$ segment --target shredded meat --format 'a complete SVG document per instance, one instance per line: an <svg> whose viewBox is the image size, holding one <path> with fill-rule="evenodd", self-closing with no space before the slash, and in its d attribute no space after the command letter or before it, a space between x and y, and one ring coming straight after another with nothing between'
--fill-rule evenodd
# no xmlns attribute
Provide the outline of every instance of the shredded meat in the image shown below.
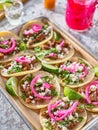
<svg viewBox="0 0 98 130"><path fill-rule="evenodd" d="M47 114L45 110L43 113L42 111L42 116L46 118L49 118L48 112Z"/></svg>
<svg viewBox="0 0 98 130"><path fill-rule="evenodd" d="M25 101L27 103L31 103L31 99L30 98L26 98Z"/></svg>
<svg viewBox="0 0 98 130"><path fill-rule="evenodd" d="M59 57L57 56L59 55L55 54L52 56L51 56L47 54L46 56L45 54L45 58L57 59Z"/></svg>
<svg viewBox="0 0 98 130"><path fill-rule="evenodd" d="M89 96L91 101L96 101L97 99L97 95L96 91L94 92L92 92Z"/></svg>
<svg viewBox="0 0 98 130"><path fill-rule="evenodd" d="M2 53L0 53L0 59L4 57L4 54Z"/></svg>
<svg viewBox="0 0 98 130"><path fill-rule="evenodd" d="M10 63L6 63L4 66L4 68L8 69L10 67Z"/></svg>
<svg viewBox="0 0 98 130"><path fill-rule="evenodd" d="M28 70L28 69L27 65L26 67L23 67L22 70L24 71Z"/></svg>
<svg viewBox="0 0 98 130"><path fill-rule="evenodd" d="M44 35L46 34L40 33L36 38L37 41L41 41L45 39L46 36Z"/></svg>
<svg viewBox="0 0 98 130"><path fill-rule="evenodd" d="M42 48L43 49L49 49L51 48L47 45L43 45Z"/></svg>
<svg viewBox="0 0 98 130"><path fill-rule="evenodd" d="M43 102L43 100L39 98L35 97L34 100L37 102Z"/></svg>

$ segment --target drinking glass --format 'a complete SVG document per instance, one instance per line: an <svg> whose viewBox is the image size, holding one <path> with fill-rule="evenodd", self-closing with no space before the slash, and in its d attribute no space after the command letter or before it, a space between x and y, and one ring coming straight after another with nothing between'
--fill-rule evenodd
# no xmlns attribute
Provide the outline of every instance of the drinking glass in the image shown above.
<svg viewBox="0 0 98 130"><path fill-rule="evenodd" d="M66 17L65 15L67 25L72 29L79 31L84 31L86 30L93 25L93 18L98 2L97 0L67 0L66 15Z"/></svg>
<svg viewBox="0 0 98 130"><path fill-rule="evenodd" d="M13 4L10 6L4 5L5 15L11 25L19 25L21 23L23 11L23 5L21 1L17 0L13 0Z"/></svg>

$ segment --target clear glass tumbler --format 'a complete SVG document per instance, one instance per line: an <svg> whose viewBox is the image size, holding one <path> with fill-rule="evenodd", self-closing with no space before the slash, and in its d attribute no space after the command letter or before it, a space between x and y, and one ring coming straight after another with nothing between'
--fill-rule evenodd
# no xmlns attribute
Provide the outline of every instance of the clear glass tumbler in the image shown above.
<svg viewBox="0 0 98 130"><path fill-rule="evenodd" d="M21 1L17 0L13 0L13 4L10 6L4 5L5 15L11 25L19 25L21 23L23 12L23 5Z"/></svg>

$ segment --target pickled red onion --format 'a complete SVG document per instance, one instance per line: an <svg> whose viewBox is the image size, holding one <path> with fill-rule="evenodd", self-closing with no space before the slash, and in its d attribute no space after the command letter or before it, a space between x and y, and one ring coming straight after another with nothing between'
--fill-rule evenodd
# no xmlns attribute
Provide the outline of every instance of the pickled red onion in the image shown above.
<svg viewBox="0 0 98 130"><path fill-rule="evenodd" d="M63 71L66 70L71 71L69 72L74 73L76 70L76 64L72 64L74 65L72 67L68 67L65 65L61 65L61 67Z"/></svg>
<svg viewBox="0 0 98 130"><path fill-rule="evenodd" d="M50 84L49 84L45 82L45 83L42 84L42 87L50 89L49 88L51 87Z"/></svg>
<svg viewBox="0 0 98 130"><path fill-rule="evenodd" d="M36 33L38 33L41 29L42 31L42 25L37 24L33 24L32 27L33 31Z"/></svg>
<svg viewBox="0 0 98 130"><path fill-rule="evenodd" d="M31 81L30 88L35 97L36 97L47 100L51 99L51 97L49 96L43 96L37 93L36 92L34 88L34 83L35 85L36 81L42 77L42 75L39 75L37 76ZM45 85L46 87L46 84Z"/></svg>
<svg viewBox="0 0 98 130"><path fill-rule="evenodd" d="M60 100L58 101L54 104L53 105L51 104L48 105L48 113L50 117L51 118L52 118L56 121L58 121L64 119L66 116L71 114L75 111L78 104L78 101L77 101L74 103L72 104L74 105L70 106L72 107L66 110L58 110L55 115L51 112L53 109L59 105L61 105L59 104L63 101Z"/></svg>
<svg viewBox="0 0 98 130"><path fill-rule="evenodd" d="M87 67L81 64L78 66L82 66L83 68L83 72L81 76L79 77L80 79L84 78L87 74L88 73L87 68Z"/></svg>
<svg viewBox="0 0 98 130"><path fill-rule="evenodd" d="M75 101L71 107L70 109L69 107L68 114L68 115L72 114L76 109L77 105L78 105L78 101L77 101L76 102Z"/></svg>
<svg viewBox="0 0 98 130"><path fill-rule="evenodd" d="M59 45L60 48L62 48L65 42L64 41L63 39Z"/></svg>
<svg viewBox="0 0 98 130"><path fill-rule="evenodd" d="M54 53L51 53L47 56L52 57L53 57L57 54Z"/></svg>
<svg viewBox="0 0 98 130"><path fill-rule="evenodd" d="M96 85L96 89L98 89L98 81L92 81L94 82L90 82L87 86L85 90L85 97L87 101L87 103L89 103L90 105L91 101L89 97L89 90L91 86L92 85ZM97 105L98 105L98 102L92 102L92 104Z"/></svg>
<svg viewBox="0 0 98 130"><path fill-rule="evenodd" d="M57 104L52 104L54 105L50 104L48 106L48 113L50 117L56 121L62 120L63 119L67 116L67 112L69 111L65 110L65 113L60 117L55 117L51 112L51 110L59 105L59 104L63 101L59 100L55 103Z"/></svg>
<svg viewBox="0 0 98 130"><path fill-rule="evenodd" d="M0 43L6 45L10 42L8 40L4 41Z"/></svg>
<svg viewBox="0 0 98 130"><path fill-rule="evenodd" d="M14 58L14 59L16 62L27 63L31 63L31 60L26 58L25 56L22 56L18 57Z"/></svg>
<svg viewBox="0 0 98 130"><path fill-rule="evenodd" d="M30 30L25 30L24 34L27 35L29 35L33 33L34 32L31 28Z"/></svg>
<svg viewBox="0 0 98 130"><path fill-rule="evenodd" d="M0 48L0 52L5 54L11 52L15 49L16 45L16 43L14 39L15 38L11 38L12 46L10 48L4 49Z"/></svg>

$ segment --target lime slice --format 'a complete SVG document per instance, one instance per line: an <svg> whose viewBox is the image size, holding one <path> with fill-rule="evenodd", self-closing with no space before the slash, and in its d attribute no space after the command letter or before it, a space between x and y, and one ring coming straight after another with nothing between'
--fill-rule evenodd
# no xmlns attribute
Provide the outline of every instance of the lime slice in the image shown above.
<svg viewBox="0 0 98 130"><path fill-rule="evenodd" d="M59 73L59 69L58 68L51 65L46 64L42 62L42 68L48 72L58 74Z"/></svg>
<svg viewBox="0 0 98 130"><path fill-rule="evenodd" d="M10 7L12 5L12 1L10 0L1 0L0 3L0 10L3 10L4 9L4 5L6 5L6 7Z"/></svg>
<svg viewBox="0 0 98 130"><path fill-rule="evenodd" d="M16 77L12 77L8 79L6 83L6 89L10 95L14 96L18 96L17 91L17 87L18 81Z"/></svg>
<svg viewBox="0 0 98 130"><path fill-rule="evenodd" d="M94 69L95 76L98 77L98 66L95 66Z"/></svg>
<svg viewBox="0 0 98 130"><path fill-rule="evenodd" d="M74 90L68 87L65 87L64 90L64 96L66 96L71 100L77 100L81 98L83 98L83 96Z"/></svg>
<svg viewBox="0 0 98 130"><path fill-rule="evenodd" d="M60 39L60 35L56 32L54 32L53 37L53 38L55 41L59 41Z"/></svg>

